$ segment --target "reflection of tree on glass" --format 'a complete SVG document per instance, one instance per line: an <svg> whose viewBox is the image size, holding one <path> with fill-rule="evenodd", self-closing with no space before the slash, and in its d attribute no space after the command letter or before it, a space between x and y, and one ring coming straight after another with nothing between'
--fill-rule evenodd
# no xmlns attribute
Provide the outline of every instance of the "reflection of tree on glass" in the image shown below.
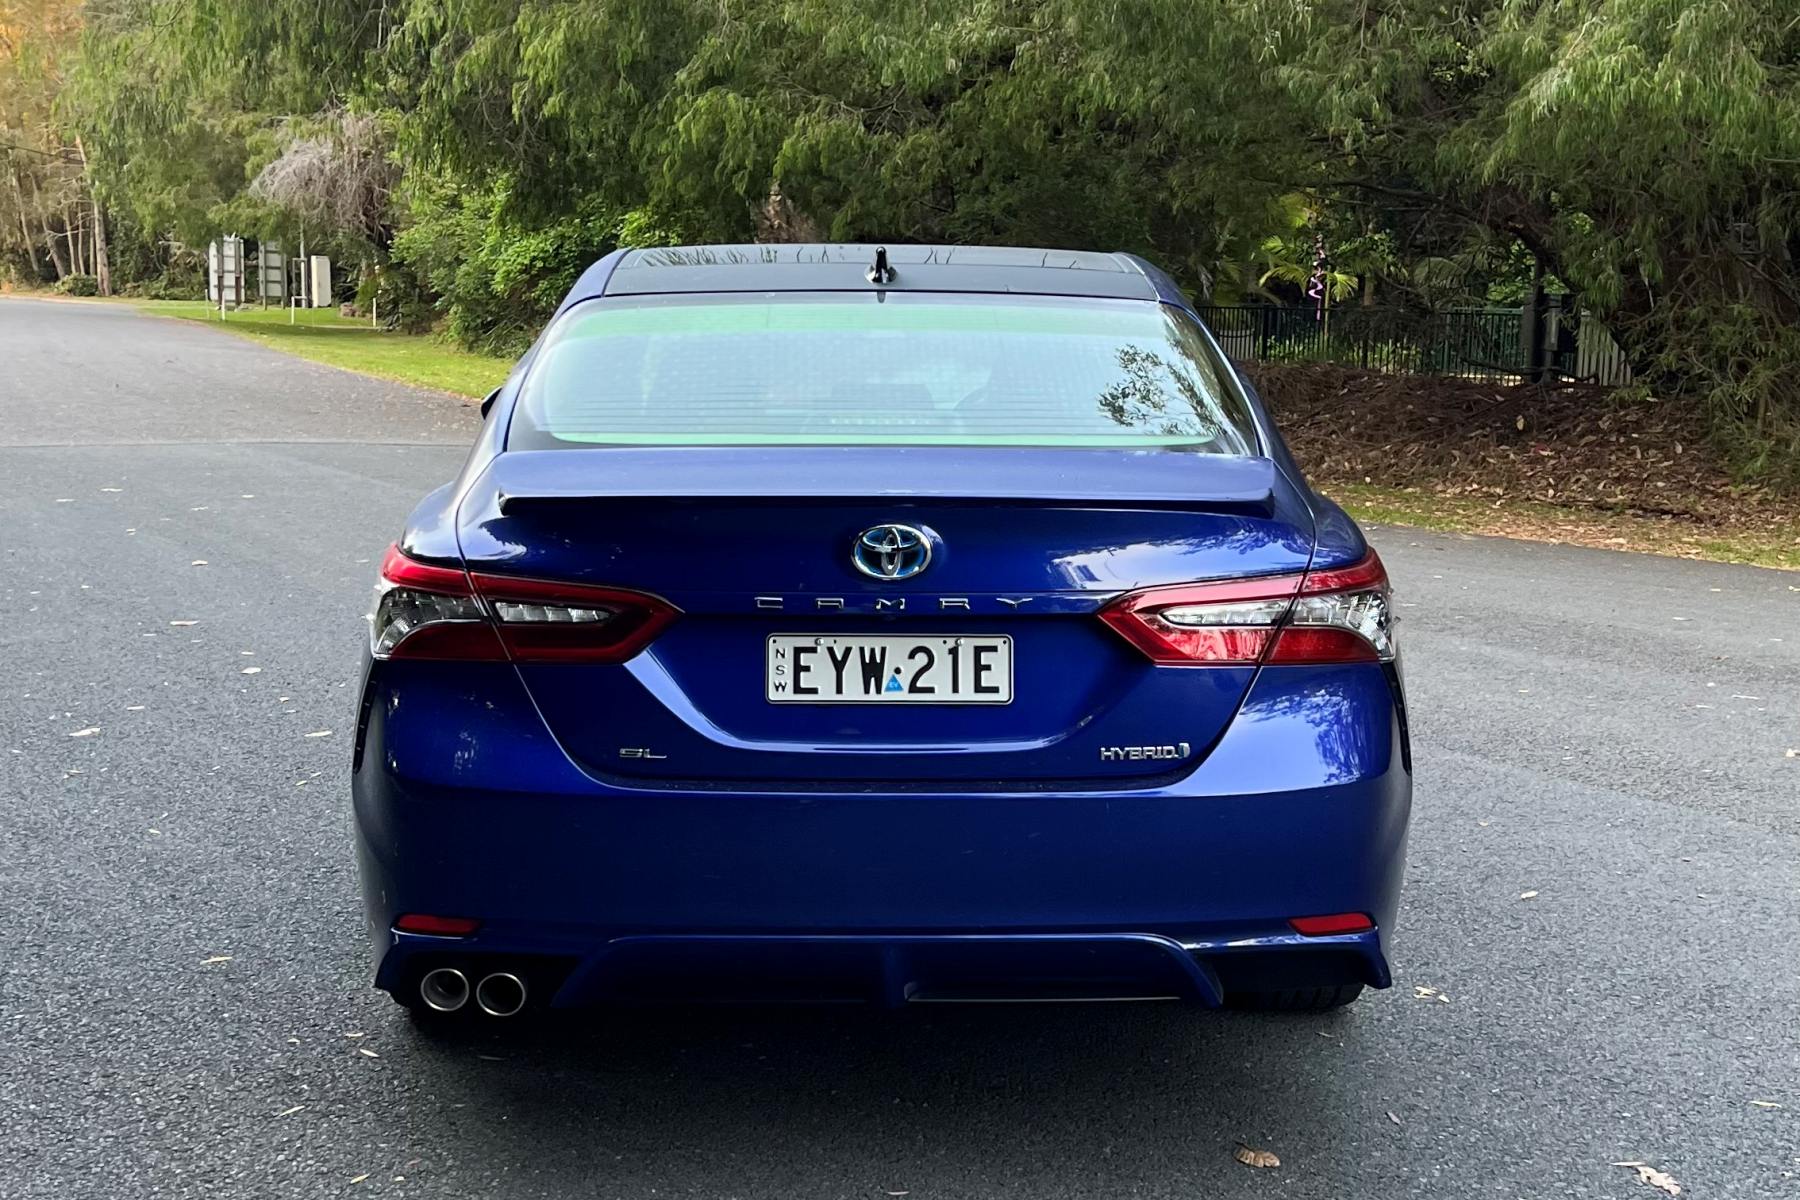
<svg viewBox="0 0 1800 1200"><path fill-rule="evenodd" d="M1100 409L1115 422L1138 433L1174 438L1198 438L1209 442L1218 439L1220 428L1208 412L1197 381L1188 373L1175 369L1163 356L1135 345L1120 346L1116 353L1124 378L1107 388L1098 399Z"/></svg>

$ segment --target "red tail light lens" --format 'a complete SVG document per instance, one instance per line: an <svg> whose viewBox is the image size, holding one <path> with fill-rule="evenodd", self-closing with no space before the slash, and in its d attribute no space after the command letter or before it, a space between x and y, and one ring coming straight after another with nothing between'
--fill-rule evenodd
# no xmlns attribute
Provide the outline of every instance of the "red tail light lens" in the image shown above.
<svg viewBox="0 0 1800 1200"><path fill-rule="evenodd" d="M1354 565L1304 574L1154 588L1122 596L1102 609L1099 616L1153 661L1165 665L1250 665L1258 663L1320 663L1392 660L1395 653L1388 581L1378 556L1372 550Z"/></svg>
<svg viewBox="0 0 1800 1200"><path fill-rule="evenodd" d="M371 650L376 658L438 659L535 662L558 661L621 662L635 655L679 614L675 608L656 596L625 590L483 574L420 563L395 548L390 546L377 584L375 610L371 617Z"/></svg>

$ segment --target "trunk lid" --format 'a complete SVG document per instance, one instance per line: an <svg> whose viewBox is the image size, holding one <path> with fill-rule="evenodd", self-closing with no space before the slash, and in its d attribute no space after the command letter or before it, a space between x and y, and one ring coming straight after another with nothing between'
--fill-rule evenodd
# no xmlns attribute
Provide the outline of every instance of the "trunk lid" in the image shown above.
<svg viewBox="0 0 1800 1200"><path fill-rule="evenodd" d="M1313 543L1310 510L1270 460L1160 450L887 447L591 448L501 453L467 489L458 512L460 548L475 572L604 585L655 593L683 614L645 650L624 664L522 663L519 672L563 749L590 771L624 781L737 783L782 788L848 783L1001 789L1117 783L1191 770L1228 725L1252 679L1254 667L1156 667L1094 615L1120 593L1171 582L1301 572ZM1011 703L774 703L765 688L772 636L814 636L848 648L860 638L1010 640ZM933 550L929 568L907 579L869 578L851 561L862 533L891 523L924 531Z"/></svg>

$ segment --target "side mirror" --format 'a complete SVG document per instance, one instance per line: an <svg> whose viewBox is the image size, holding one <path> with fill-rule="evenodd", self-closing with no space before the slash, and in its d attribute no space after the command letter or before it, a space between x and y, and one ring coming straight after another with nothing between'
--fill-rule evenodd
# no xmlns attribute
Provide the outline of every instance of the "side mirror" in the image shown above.
<svg viewBox="0 0 1800 1200"><path fill-rule="evenodd" d="M496 388L486 396L481 403L479 409L481 417L485 420L496 401L501 394L502 388Z"/></svg>

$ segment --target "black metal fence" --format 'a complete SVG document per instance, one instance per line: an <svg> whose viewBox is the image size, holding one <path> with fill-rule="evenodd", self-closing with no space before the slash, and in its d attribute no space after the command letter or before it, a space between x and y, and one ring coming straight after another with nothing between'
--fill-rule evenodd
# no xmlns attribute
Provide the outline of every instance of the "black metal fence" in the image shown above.
<svg viewBox="0 0 1800 1200"><path fill-rule="evenodd" d="M1246 306L1202 306L1199 310L1230 357L1239 361L1325 362L1397 373L1439 374L1496 381L1511 381L1545 371L1565 377L1576 374L1579 341L1572 321L1557 312L1548 316L1542 336L1531 337L1531 317L1519 308L1464 308L1425 312L1352 306L1322 310L1309 306L1250 305Z"/></svg>

